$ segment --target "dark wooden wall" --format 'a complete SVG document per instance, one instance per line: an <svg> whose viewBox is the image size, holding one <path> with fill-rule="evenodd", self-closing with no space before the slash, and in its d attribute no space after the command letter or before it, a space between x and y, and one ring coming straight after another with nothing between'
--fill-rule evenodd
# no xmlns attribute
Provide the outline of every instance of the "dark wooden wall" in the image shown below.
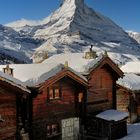
<svg viewBox="0 0 140 140"><path fill-rule="evenodd" d="M48 87L44 86L44 87L38 95L37 93L37 96L33 98L33 111L32 118L33 118L32 122L32 126L33 134L32 139L39 139L43 140L46 139L47 129L47 125L49 124L58 123L61 130L61 120L64 119L72 117L76 117L79 116L80 112L79 109L79 105L77 104L78 98L78 93L83 92L85 92L85 88L76 82L75 82L71 79L67 77L64 78L52 85ZM59 99L49 100L48 98L48 94L49 88L53 88L51 87L60 87L61 91L61 98Z"/></svg>
<svg viewBox="0 0 140 140"><path fill-rule="evenodd" d="M86 124L87 122L87 136L91 136L91 139L94 140L100 140L98 139L105 140L116 140L122 138L122 137L127 135L127 128L126 117L124 120L118 121L109 121L99 118L92 116L88 116L87 119Z"/></svg>
<svg viewBox="0 0 140 140"><path fill-rule="evenodd" d="M132 91L126 89L120 86L119 86L117 90L117 109L123 111L128 112L129 114L128 122L131 122L132 123L137 121L139 113L138 114L139 110L138 99L137 94L133 94Z"/></svg>
<svg viewBox="0 0 140 140"><path fill-rule="evenodd" d="M2 120L0 122L0 140L15 140L15 139L19 140L20 138L20 132L22 128L25 128L25 132L27 132L28 124L28 120L29 120L27 116L28 116L28 106L27 108L28 100L27 102L28 97L28 93L21 89L9 83L4 81L0 81L0 115L2 116Z"/></svg>
<svg viewBox="0 0 140 140"><path fill-rule="evenodd" d="M89 76L89 87L87 96L88 108L88 112L90 112L103 111L108 109L113 108L113 92L114 84L113 84L115 81L113 77L114 76L108 68L104 67L100 68L99 68L91 72Z"/></svg>
<svg viewBox="0 0 140 140"><path fill-rule="evenodd" d="M118 89L117 92L117 109L120 110L128 112L129 98L129 93L121 89Z"/></svg>
<svg viewBox="0 0 140 140"><path fill-rule="evenodd" d="M136 93L135 94L135 98L137 103L137 107L138 113L137 111L139 118L140 116L140 92Z"/></svg>
<svg viewBox="0 0 140 140"><path fill-rule="evenodd" d="M3 87L2 88L0 84L0 114L2 117L3 121L0 121L0 140L6 139L10 138L14 140L16 133L16 125L17 127L16 118L17 120L16 116L17 112L16 114L16 94L11 92L12 91L9 91Z"/></svg>

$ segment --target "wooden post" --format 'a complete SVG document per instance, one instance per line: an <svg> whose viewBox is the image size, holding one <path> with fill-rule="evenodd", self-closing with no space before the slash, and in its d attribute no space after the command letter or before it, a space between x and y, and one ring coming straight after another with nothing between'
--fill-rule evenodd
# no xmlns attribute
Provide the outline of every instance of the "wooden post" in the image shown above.
<svg viewBox="0 0 140 140"><path fill-rule="evenodd" d="M113 91L112 89L113 93L112 92L113 96L113 100L112 98L113 103L112 101L113 107L113 109L116 109L116 80L113 80Z"/></svg>
<svg viewBox="0 0 140 140"><path fill-rule="evenodd" d="M111 130L111 123L109 123L109 140L111 140L111 135L112 131Z"/></svg>

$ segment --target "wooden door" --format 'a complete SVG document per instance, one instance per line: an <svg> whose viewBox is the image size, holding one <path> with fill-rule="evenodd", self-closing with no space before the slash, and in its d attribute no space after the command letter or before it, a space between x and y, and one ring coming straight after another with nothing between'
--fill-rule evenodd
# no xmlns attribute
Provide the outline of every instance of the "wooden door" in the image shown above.
<svg viewBox="0 0 140 140"><path fill-rule="evenodd" d="M61 121L62 127L62 140L78 140L79 134L79 118L68 118L70 119L65 119Z"/></svg>

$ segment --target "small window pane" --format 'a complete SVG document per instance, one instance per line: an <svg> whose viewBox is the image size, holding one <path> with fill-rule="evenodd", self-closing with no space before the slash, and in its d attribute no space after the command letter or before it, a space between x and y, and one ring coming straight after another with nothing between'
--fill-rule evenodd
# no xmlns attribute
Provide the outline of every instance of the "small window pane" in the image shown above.
<svg viewBox="0 0 140 140"><path fill-rule="evenodd" d="M58 133L58 124L49 124L51 125L47 125L47 136L52 136Z"/></svg>
<svg viewBox="0 0 140 140"><path fill-rule="evenodd" d="M57 124L53 124L52 127L52 134L56 134L58 132L57 129Z"/></svg>
<svg viewBox="0 0 140 140"><path fill-rule="evenodd" d="M50 89L49 92L49 98L51 99L55 98L53 96L53 89Z"/></svg>
<svg viewBox="0 0 140 140"><path fill-rule="evenodd" d="M79 93L78 100L79 103L82 102L83 98L83 93Z"/></svg>
<svg viewBox="0 0 140 140"><path fill-rule="evenodd" d="M60 93L59 89L56 89L54 90L55 94L55 99L60 98Z"/></svg>
<svg viewBox="0 0 140 140"><path fill-rule="evenodd" d="M47 134L48 136L51 135L51 126L49 124L47 127Z"/></svg>

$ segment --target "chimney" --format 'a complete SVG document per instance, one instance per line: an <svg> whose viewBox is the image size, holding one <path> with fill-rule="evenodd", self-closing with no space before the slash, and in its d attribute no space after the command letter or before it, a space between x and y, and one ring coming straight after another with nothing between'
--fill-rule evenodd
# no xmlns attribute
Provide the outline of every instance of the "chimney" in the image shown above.
<svg viewBox="0 0 140 140"><path fill-rule="evenodd" d="M104 56L106 56L107 58L108 54L106 50L104 52Z"/></svg>
<svg viewBox="0 0 140 140"><path fill-rule="evenodd" d="M65 61L64 67L67 68L68 68L68 61Z"/></svg>
<svg viewBox="0 0 140 140"><path fill-rule="evenodd" d="M13 76L13 69L9 67L9 65L8 63L4 69L3 67L3 72L12 76Z"/></svg>
<svg viewBox="0 0 140 140"><path fill-rule="evenodd" d="M85 59L93 59L97 57L97 56L96 52L92 50L93 46L92 44L89 50L89 52L85 52Z"/></svg>

